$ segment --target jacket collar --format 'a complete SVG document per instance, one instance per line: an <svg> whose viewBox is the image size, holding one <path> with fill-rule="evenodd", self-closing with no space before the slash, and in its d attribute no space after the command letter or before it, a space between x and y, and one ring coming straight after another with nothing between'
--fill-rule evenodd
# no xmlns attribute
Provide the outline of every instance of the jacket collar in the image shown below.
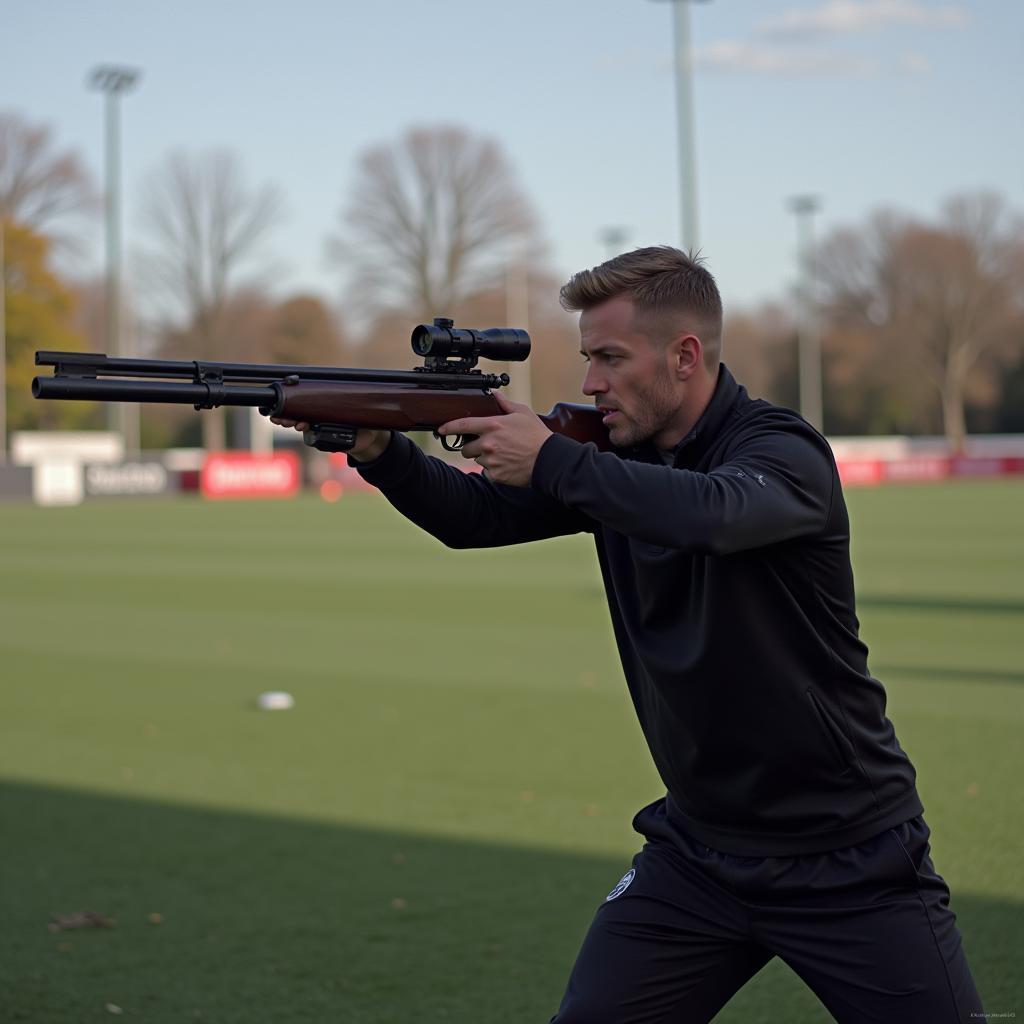
<svg viewBox="0 0 1024 1024"><path fill-rule="evenodd" d="M739 385L724 363L720 363L715 388L708 404L692 429L673 449L673 464L679 466L681 462L695 465L710 446L737 403L746 398L746 389ZM659 453L649 440L631 449L634 457L643 461L662 462Z"/></svg>

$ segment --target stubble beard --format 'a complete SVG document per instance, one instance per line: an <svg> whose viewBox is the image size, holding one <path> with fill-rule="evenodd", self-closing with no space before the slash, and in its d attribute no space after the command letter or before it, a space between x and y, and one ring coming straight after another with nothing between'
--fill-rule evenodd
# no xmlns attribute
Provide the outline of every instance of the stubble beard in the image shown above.
<svg viewBox="0 0 1024 1024"><path fill-rule="evenodd" d="M637 396L635 414L627 415L620 407L619 412L628 422L609 427L609 439L614 446L622 448L633 446L652 439L670 425L679 409L680 399L668 383L659 376L647 391Z"/></svg>

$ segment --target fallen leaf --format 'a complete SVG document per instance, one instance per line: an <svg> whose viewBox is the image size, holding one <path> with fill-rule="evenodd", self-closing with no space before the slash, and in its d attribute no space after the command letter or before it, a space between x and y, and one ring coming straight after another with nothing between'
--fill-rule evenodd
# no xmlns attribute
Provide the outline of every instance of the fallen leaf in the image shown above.
<svg viewBox="0 0 1024 1024"><path fill-rule="evenodd" d="M123 1014L123 1009L119 1006L115 1004L111 1003L106 1003L105 1008L108 1012L115 1015L119 1015Z"/></svg>
<svg viewBox="0 0 1024 1024"><path fill-rule="evenodd" d="M87 928L111 928L115 926L115 920L99 912L88 910L84 910L67 914L51 914L51 921L47 928L51 931L69 930Z"/></svg>
<svg viewBox="0 0 1024 1024"><path fill-rule="evenodd" d="M147 919L150 923L154 925L158 925L162 923L163 919L162 915L158 912L154 912L149 914Z"/></svg>
<svg viewBox="0 0 1024 1024"><path fill-rule="evenodd" d="M391 902L391 908L398 910L405 909L407 906L407 901L402 898L394 898Z"/></svg>

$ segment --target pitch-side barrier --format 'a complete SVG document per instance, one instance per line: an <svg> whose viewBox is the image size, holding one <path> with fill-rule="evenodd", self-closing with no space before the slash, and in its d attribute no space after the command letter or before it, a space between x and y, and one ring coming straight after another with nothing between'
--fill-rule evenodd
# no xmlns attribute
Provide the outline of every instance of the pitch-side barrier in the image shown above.
<svg viewBox="0 0 1024 1024"><path fill-rule="evenodd" d="M348 493L375 490L350 467L346 455L314 453L291 446L264 453L237 451L208 454L197 448L145 453L139 458L126 458L118 437L94 432L73 435L37 434L14 439L11 464L0 466L0 500L32 500L41 505L74 504L93 498L164 497L195 491L210 500L293 497L305 487L332 501ZM950 456L942 438L834 438L831 442L844 487L890 484L1024 477L1024 435L990 435L970 437L964 454ZM479 472L476 463L453 456L451 463L466 472Z"/></svg>

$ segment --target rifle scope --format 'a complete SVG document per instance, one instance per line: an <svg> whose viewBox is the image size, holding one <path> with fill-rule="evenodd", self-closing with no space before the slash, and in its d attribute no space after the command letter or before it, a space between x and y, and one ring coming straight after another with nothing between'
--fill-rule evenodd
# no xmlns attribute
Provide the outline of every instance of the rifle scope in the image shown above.
<svg viewBox="0 0 1024 1024"><path fill-rule="evenodd" d="M481 357L497 361L524 361L529 357L531 345L529 334L524 330L512 328L494 328L482 330L454 328L452 319L436 318L432 324L419 324L412 332L411 344L414 352L421 356L442 360L450 357L474 360Z"/></svg>

